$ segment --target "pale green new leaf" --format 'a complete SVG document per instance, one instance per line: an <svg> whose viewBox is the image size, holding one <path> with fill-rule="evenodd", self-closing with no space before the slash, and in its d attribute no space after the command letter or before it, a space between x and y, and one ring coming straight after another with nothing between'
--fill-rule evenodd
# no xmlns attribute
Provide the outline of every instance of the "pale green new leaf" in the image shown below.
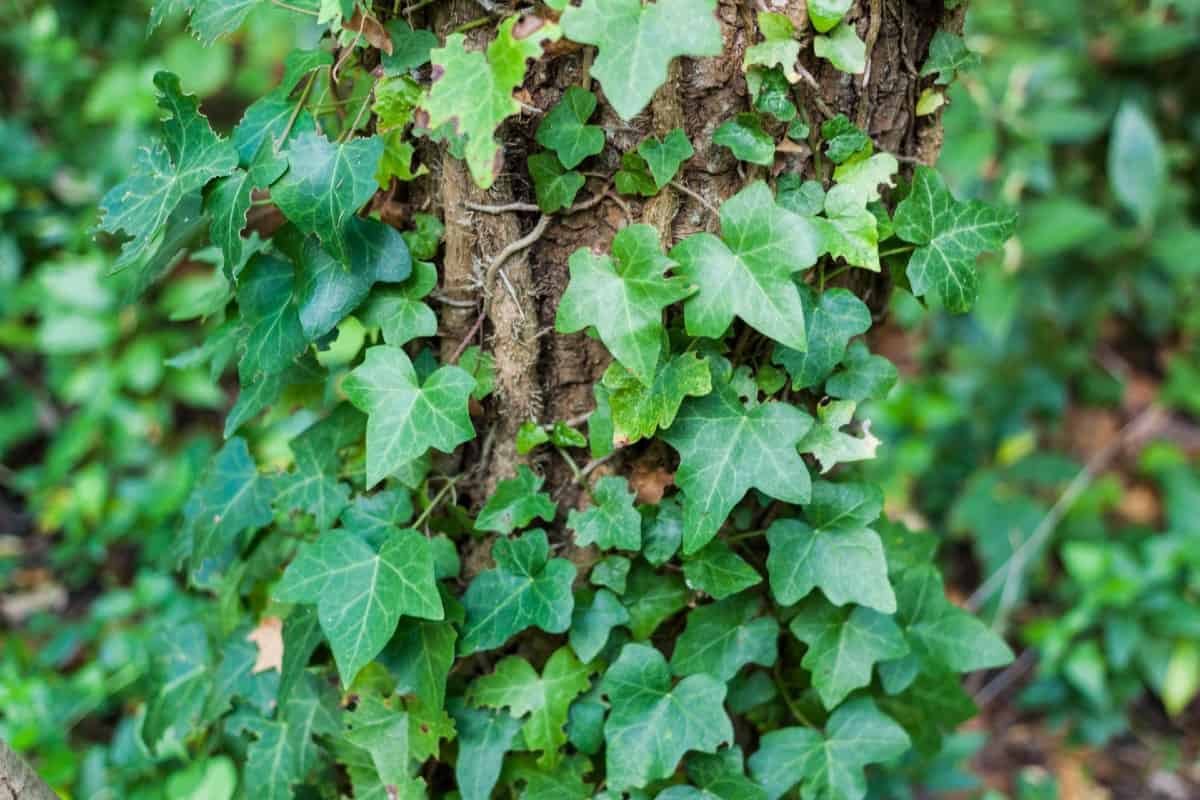
<svg viewBox="0 0 1200 800"><path fill-rule="evenodd" d="M697 608L689 613L686 628L676 641L671 660L672 668L676 675L708 674L728 683L747 663L770 667L776 662L779 625L774 616L758 616L761 606L758 596L745 593Z"/></svg>
<svg viewBox="0 0 1200 800"><path fill-rule="evenodd" d="M809 0L807 7L809 17L814 29L819 33L826 33L838 24L853 4L853 0Z"/></svg>
<svg viewBox="0 0 1200 800"><path fill-rule="evenodd" d="M755 67L767 68L779 66L789 82L795 82L801 79L795 67L799 56L800 43L795 38L795 28L790 19L783 13L759 11L757 15L758 28L764 40L747 48L743 58L743 71Z"/></svg>
<svg viewBox="0 0 1200 800"><path fill-rule="evenodd" d="M739 161L769 166L774 162L775 148L775 141L763 128L760 118L755 113L742 113L725 122L714 131L713 142L728 148Z"/></svg>
<svg viewBox="0 0 1200 800"><path fill-rule="evenodd" d="M519 528L523 528L536 518L540 518L547 522L553 522L557 507L548 494L540 491L545 481L544 477L537 475L527 466L522 464L518 468L518 477L500 481L494 493L487 501L479 513L475 523L476 529L508 534Z"/></svg>
<svg viewBox="0 0 1200 800"><path fill-rule="evenodd" d="M673 424L680 407L686 397L701 397L712 391L710 368L707 361L694 352L675 355L664 363L660 363L651 386L647 386L619 363L610 364L601 381L608 390L616 441L623 445L653 436L658 429L667 429Z"/></svg>
<svg viewBox="0 0 1200 800"><path fill-rule="evenodd" d="M866 67L866 45L858 36L853 26L842 21L827 35L814 36L814 51L816 55L829 61L840 71L857 75L863 73Z"/></svg>
<svg viewBox="0 0 1200 800"><path fill-rule="evenodd" d="M358 315L364 324L379 327L387 344L400 347L413 339L434 336L437 331L437 317L431 308L420 300L436 288L438 277L436 266L426 261L416 261L413 265L413 274L399 286L376 289L361 308Z"/></svg>
<svg viewBox="0 0 1200 800"><path fill-rule="evenodd" d="M594 544L602 549L641 550L641 516L634 507L635 494L629 490L626 478L615 475L608 475L599 479L592 490L592 505L583 511L571 510L568 517L567 525L574 533L577 544L584 546Z"/></svg>
<svg viewBox="0 0 1200 800"><path fill-rule="evenodd" d="M873 459L881 441L870 433L870 420L861 422L861 436L856 436L841 430L852 422L857 403L847 400L835 400L824 403L817 408L818 420L799 445L800 452L813 454L821 466L821 474L828 473L836 464Z"/></svg>

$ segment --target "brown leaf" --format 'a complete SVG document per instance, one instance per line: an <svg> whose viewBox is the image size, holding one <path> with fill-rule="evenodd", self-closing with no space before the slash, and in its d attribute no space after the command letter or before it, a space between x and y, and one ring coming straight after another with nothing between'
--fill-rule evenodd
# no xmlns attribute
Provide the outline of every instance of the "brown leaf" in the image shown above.
<svg viewBox="0 0 1200 800"><path fill-rule="evenodd" d="M360 33L372 46L389 55L393 54L393 44L390 36L382 24L372 16L366 15L360 9L343 25L343 29Z"/></svg>
<svg viewBox="0 0 1200 800"><path fill-rule="evenodd" d="M651 504L657 504L661 501L666 489L674 484L675 474L660 464L655 464L640 460L634 464L629 481L636 494L638 503Z"/></svg>
<svg viewBox="0 0 1200 800"><path fill-rule="evenodd" d="M256 628L245 637L257 646L258 652L255 663L252 669L252 674L256 674L273 669L281 672L284 647L282 636L282 620L277 617L264 617Z"/></svg>

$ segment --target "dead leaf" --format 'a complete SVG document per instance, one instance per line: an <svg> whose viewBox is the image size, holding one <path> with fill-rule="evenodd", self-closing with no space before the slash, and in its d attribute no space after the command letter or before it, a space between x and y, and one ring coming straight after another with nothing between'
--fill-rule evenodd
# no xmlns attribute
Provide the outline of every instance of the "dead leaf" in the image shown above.
<svg viewBox="0 0 1200 800"><path fill-rule="evenodd" d="M256 674L273 669L281 672L284 647L282 636L282 620L277 617L264 617L257 626L246 636L247 640L252 642L258 647L258 653L252 669L252 674Z"/></svg>
<svg viewBox="0 0 1200 800"><path fill-rule="evenodd" d="M656 505L661 501L666 489L674 484L675 477L674 472L670 471L660 464L653 464L640 460L634 464L629 481L636 494L638 503Z"/></svg>
<svg viewBox="0 0 1200 800"><path fill-rule="evenodd" d="M343 26L343 29L359 33L374 47L389 55L393 54L393 44L390 36L382 24L372 16L364 14L360 8Z"/></svg>

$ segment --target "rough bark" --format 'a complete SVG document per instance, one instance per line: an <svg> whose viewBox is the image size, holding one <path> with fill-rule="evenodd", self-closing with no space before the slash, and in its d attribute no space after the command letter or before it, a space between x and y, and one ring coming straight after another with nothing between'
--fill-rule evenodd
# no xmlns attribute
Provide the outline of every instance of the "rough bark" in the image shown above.
<svg viewBox="0 0 1200 800"><path fill-rule="evenodd" d="M58 796L38 775L34 769L10 748L6 742L0 739L0 800L57 800Z"/></svg>
<svg viewBox="0 0 1200 800"><path fill-rule="evenodd" d="M752 6L721 0L717 10L726 44L721 56L678 60L649 108L629 123L620 119L605 103L602 89L588 82L588 49L562 43L530 70L521 99L531 110L501 127L506 167L493 188L485 193L474 186L464 166L448 155L429 152L432 175L410 188L416 199L440 208L447 228L441 280L442 294L459 302L477 300L477 307L444 306L439 310L442 358L450 358L472 331L497 360L497 387L477 425L484 433L463 457L476 477L462 487L469 498L479 503L500 479L512 475L521 461L512 439L525 420L544 422L581 416L594 406L593 386L611 360L602 345L584 334L552 335L557 304L568 282L568 255L582 246L605 251L618 229L633 222L646 222L659 228L665 248L697 230L718 230L718 221L711 210L751 181L789 172L828 179L807 146L781 153L771 169L737 163L729 151L712 143L714 128L749 105L742 67L743 52L758 39ZM817 130L826 117L842 112L871 134L878 148L899 156L907 173L915 163L934 163L941 145L940 113L920 118L914 114L919 93L932 79L917 74L936 29L962 30L962 10L946 11L941 0L858 0L846 18L868 45L868 68L862 76L844 74L813 56L805 0L775 0L768 9L788 14L799 30L806 79L795 86L795 98ZM536 210L491 214L471 210L471 205L533 204L535 194L523 168L526 154L541 149L532 141L539 120L569 86L583 84L594 90L602 102L592 122L606 128L608 146L585 167L592 174L579 199L605 195L584 211L555 215L544 223ZM607 178L617 170L621 154L652 133L661 134L682 126L697 150L671 187L647 201L611 193ZM881 314L890 288L888 276L853 270L841 279ZM433 16L433 27L443 35L482 14L483 7L472 0L454 0ZM560 503L570 507L581 495L560 458L534 465L546 474ZM493 288L483 286L490 266L506 246L532 233L536 240L506 260ZM629 471L645 447L622 450L609 468ZM491 33L484 27L467 35L481 49Z"/></svg>

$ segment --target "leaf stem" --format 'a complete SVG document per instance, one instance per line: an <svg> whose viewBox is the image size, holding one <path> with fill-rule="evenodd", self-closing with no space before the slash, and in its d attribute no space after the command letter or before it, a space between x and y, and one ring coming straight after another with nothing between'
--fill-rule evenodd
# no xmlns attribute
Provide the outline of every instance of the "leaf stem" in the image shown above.
<svg viewBox="0 0 1200 800"><path fill-rule="evenodd" d="M450 34L464 33L487 24L494 18L489 14L467 22L457 27Z"/></svg>
<svg viewBox="0 0 1200 800"><path fill-rule="evenodd" d="M414 522L411 527L415 529L419 529L423 525L449 492L453 490L458 481L462 478L462 475L451 477L446 477L446 483L433 498L428 506L423 510L421 514Z"/></svg>
<svg viewBox="0 0 1200 800"><path fill-rule="evenodd" d="M793 717L804 725L811 728L817 728L798 707L794 698L790 695L783 677L781 668L782 660L778 658L772 672L777 686L785 703Z"/></svg>
<svg viewBox="0 0 1200 800"><path fill-rule="evenodd" d="M283 9L315 17L319 17L319 12L315 10L305 8L288 3L283 0L271 0L272 4Z"/></svg>
<svg viewBox="0 0 1200 800"><path fill-rule="evenodd" d="M278 138L275 141L275 149L278 151L289 135L297 119L299 114L304 107L311 92L312 87L320 71L318 68L312 72L307 81L299 99L289 118L285 127Z"/></svg>
<svg viewBox="0 0 1200 800"><path fill-rule="evenodd" d="M882 258L887 256L910 252L916 249L916 245L909 244L907 245L897 247L887 250L879 252L879 257Z"/></svg>

